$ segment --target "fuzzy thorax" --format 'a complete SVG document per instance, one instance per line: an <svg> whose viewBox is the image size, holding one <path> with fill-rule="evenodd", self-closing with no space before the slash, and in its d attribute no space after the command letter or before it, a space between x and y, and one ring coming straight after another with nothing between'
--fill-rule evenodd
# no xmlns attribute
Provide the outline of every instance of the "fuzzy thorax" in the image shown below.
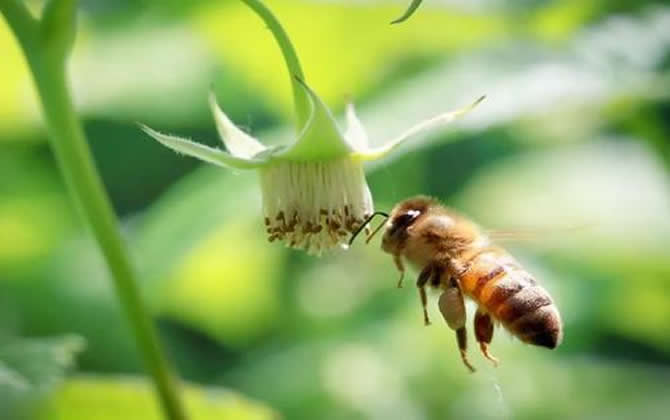
<svg viewBox="0 0 670 420"><path fill-rule="evenodd" d="M356 230L373 211L373 203L370 191L365 179L362 163L358 160L348 157L336 160L303 162L285 161L277 162L260 170L265 224L270 241L281 240L291 247L305 250L310 254L319 254L338 245L346 243L348 236Z"/></svg>

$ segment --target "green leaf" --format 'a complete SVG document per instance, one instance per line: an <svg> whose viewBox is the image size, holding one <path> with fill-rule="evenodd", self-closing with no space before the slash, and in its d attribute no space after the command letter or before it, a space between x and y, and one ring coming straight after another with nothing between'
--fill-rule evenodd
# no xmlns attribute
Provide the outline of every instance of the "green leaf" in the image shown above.
<svg viewBox="0 0 670 420"><path fill-rule="evenodd" d="M551 252L589 259L604 258L610 266L625 257L635 256L639 258L667 255L670 222L667 217L670 201L665 170L650 151L639 143L613 137L602 137L585 144L575 144L558 148L554 147L501 160L482 170L469 181L468 185L454 201L477 220L490 227L512 228L517 227L552 227L558 229L556 233L539 241L532 247L563 245Z"/></svg>
<svg viewBox="0 0 670 420"><path fill-rule="evenodd" d="M403 14L398 18L392 21L391 24L395 24L403 22L413 15L416 10L420 5L422 2L422 0L412 0L412 1L409 6Z"/></svg>
<svg viewBox="0 0 670 420"><path fill-rule="evenodd" d="M26 418L37 401L41 400L52 388L63 380L66 370L74 364L74 356L83 349L84 343L79 336L66 336L57 338L39 339L22 339L14 338L0 343L0 419L17 419Z"/></svg>
<svg viewBox="0 0 670 420"><path fill-rule="evenodd" d="M281 312L279 279L283 269L283 247L268 243L265 238L257 174L243 173L238 175L212 167L205 167L195 175L186 177L175 185L145 213L142 225L138 227L134 243L152 306L157 313L202 332L231 348L240 348L263 336L279 319Z"/></svg>
<svg viewBox="0 0 670 420"><path fill-rule="evenodd" d="M66 382L49 400L41 409L37 420L162 420L153 389L143 378L123 377L110 378L98 376L80 376ZM184 385L182 389L190 420L214 420L225 419L248 420L278 419L277 413L267 407L247 399L233 392L218 388L203 388L193 385Z"/></svg>

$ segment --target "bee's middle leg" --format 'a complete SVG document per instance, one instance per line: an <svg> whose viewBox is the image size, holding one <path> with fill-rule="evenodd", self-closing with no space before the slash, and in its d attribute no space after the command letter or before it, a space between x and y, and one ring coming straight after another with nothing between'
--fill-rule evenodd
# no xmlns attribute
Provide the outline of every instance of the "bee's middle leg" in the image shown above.
<svg viewBox="0 0 670 420"><path fill-rule="evenodd" d="M464 299L460 288L457 283L452 281L452 285L443 292L439 299L439 307L442 314L449 327L456 332L457 341L462 361L471 372L475 372L474 368L469 361L467 355L467 332L465 326L465 321L466 315Z"/></svg>
<svg viewBox="0 0 670 420"><path fill-rule="evenodd" d="M427 310L427 298L425 286L431 278L436 272L432 264L429 264L421 271L417 280L416 284L418 288L423 310L424 321L424 325L429 326L430 322Z"/></svg>

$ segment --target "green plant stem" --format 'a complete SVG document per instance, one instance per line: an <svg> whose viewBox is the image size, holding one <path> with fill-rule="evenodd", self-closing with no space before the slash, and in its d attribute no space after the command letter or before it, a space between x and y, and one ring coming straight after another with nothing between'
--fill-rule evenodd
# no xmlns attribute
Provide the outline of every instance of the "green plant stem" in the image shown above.
<svg viewBox="0 0 670 420"><path fill-rule="evenodd" d="M91 228L111 272L118 296L125 311L147 369L153 378L167 418L171 420L182 420L186 418L177 390L177 385L161 347L155 327L147 311L143 305L136 276L123 241L120 235L117 221L96 169L81 125L76 116L67 85L64 56L57 56L43 48L39 40L39 25L22 4L12 0L0 0L0 10L15 33L24 51L41 100L51 145L71 195Z"/></svg>
<svg viewBox="0 0 670 420"><path fill-rule="evenodd" d="M90 152L81 127L75 115L67 89L64 72L51 68L50 71L39 71L34 74L37 87L40 95L52 145L60 167L71 193L88 222L107 262L115 283L117 293L132 327L138 347L142 353L146 367L153 377L167 417L172 420L182 420L186 418L179 399L175 381L170 372L166 358L160 346L155 327L142 302L135 273L130 263L128 255L119 233L117 221L91 158Z"/></svg>
<svg viewBox="0 0 670 420"><path fill-rule="evenodd" d="M26 53L35 46L38 26L38 22L28 11L24 5L14 0L0 0L0 11L5 17L8 24L14 33Z"/></svg>
<svg viewBox="0 0 670 420"><path fill-rule="evenodd" d="M259 16L264 22L272 33L281 51L288 69L292 87L296 112L297 131L301 132L305 125L309 117L311 106L303 88L299 84L296 77L304 81L305 79L300 63L295 50L286 32L278 20L271 11L264 4L261 0L241 0Z"/></svg>

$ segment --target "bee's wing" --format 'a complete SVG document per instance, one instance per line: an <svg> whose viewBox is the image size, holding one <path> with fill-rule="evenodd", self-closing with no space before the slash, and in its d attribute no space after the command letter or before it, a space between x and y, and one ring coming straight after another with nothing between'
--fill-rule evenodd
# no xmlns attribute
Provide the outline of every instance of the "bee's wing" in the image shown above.
<svg viewBox="0 0 670 420"><path fill-rule="evenodd" d="M524 241L543 240L552 237L561 236L565 234L573 234L593 228L596 224L592 223L583 223L583 224L571 226L534 228L524 228L504 230L497 230L497 229L485 231L486 235L492 240L496 242L507 241Z"/></svg>

